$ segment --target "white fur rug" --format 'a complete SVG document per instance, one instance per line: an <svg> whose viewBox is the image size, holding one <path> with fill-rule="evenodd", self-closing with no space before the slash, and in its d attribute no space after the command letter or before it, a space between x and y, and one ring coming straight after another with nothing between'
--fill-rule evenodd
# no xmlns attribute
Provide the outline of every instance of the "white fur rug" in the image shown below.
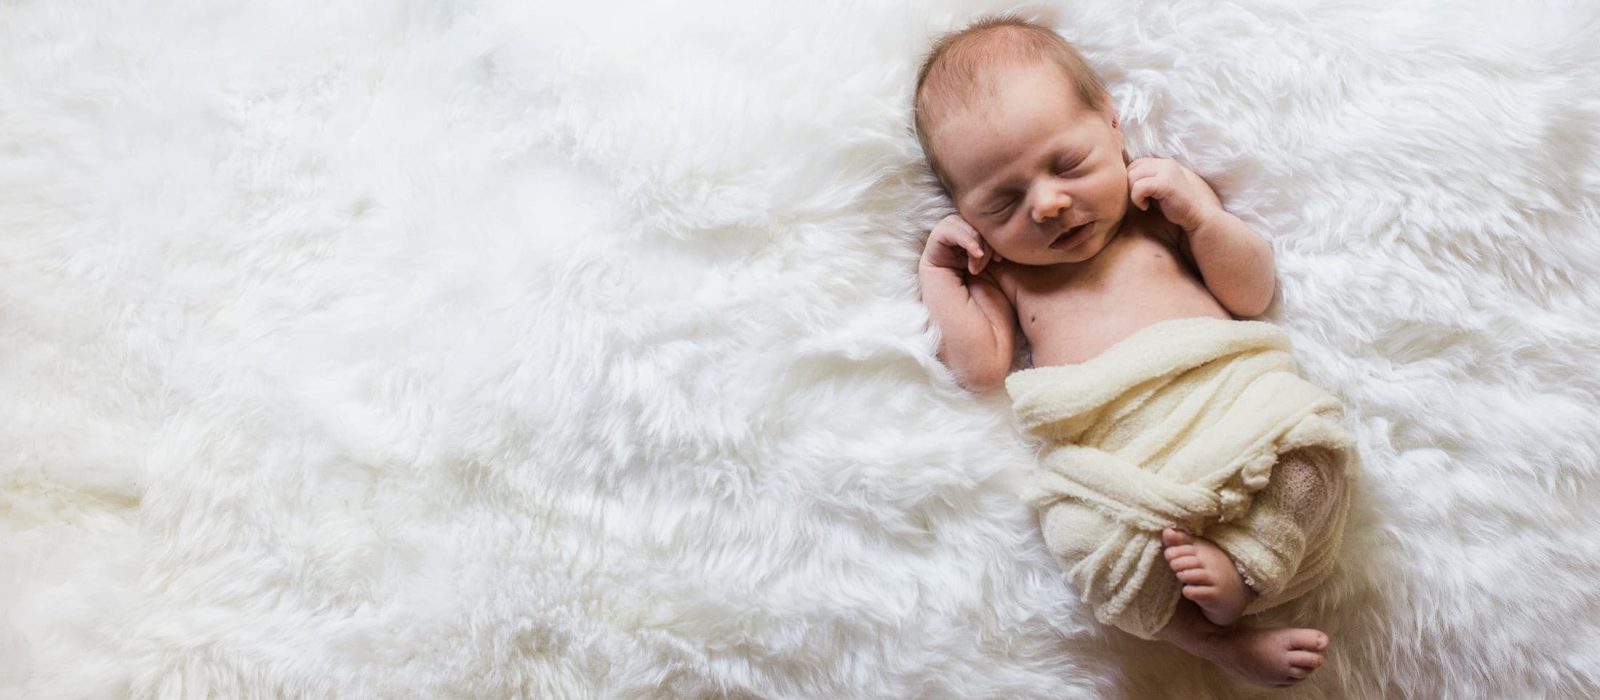
<svg viewBox="0 0 1600 700"><path fill-rule="evenodd" d="M1254 693L1177 651L1096 626L1063 582L1012 488L1031 460L1001 397L964 395L935 360L913 274L923 235L944 210L907 126L914 70L932 35L1008 5L989 2L720 4L322 1L125 3L20 1L0 5L0 697L1248 697ZM1263 621L1322 626L1336 645L1314 680L1279 697L1596 697L1600 685L1600 133L1600 8L1591 3L1334 2L1138 3L1104 0L1023 6L1076 40L1109 80L1136 154L1175 156L1208 178L1277 247L1282 291L1268 318L1290 330L1308 375L1347 400L1366 466L1341 568L1327 588Z"/></svg>

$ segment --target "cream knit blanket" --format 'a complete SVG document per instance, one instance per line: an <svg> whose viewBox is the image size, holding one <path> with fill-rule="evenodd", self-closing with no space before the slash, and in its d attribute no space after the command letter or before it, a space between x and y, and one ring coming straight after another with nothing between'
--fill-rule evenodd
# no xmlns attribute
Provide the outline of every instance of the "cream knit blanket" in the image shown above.
<svg viewBox="0 0 1600 700"><path fill-rule="evenodd" d="M1354 472L1352 438L1341 422L1343 409L1334 397L1299 377L1286 333L1269 323L1186 317L1145 327L1084 364L1033 368L1014 373L1005 381L1016 415L1026 430L1046 442L1023 497L1039 512L1044 539L1098 619L1147 639L1167 624L1182 590L1163 558L1160 531L1171 524L1201 535L1219 523L1232 523L1252 537L1231 537L1229 554L1253 566L1261 596L1245 612L1264 610L1302 593L1329 574L1341 532L1285 533L1289 518L1259 517L1253 496L1267 485L1280 454L1301 447L1325 447L1334 458L1333 473L1347 477ZM1291 551L1283 542L1314 543Z"/></svg>

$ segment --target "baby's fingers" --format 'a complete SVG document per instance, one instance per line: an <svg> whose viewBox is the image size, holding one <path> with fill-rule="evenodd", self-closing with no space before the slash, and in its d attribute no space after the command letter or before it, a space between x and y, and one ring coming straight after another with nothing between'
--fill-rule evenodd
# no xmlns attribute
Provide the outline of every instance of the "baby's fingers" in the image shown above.
<svg viewBox="0 0 1600 700"><path fill-rule="evenodd" d="M982 265L987 259L986 244L976 230L962 221L960 226L951 234L950 241L953 246L962 250L966 253L966 267L969 273L975 274L982 269Z"/></svg>
<svg viewBox="0 0 1600 700"><path fill-rule="evenodd" d="M1130 199L1133 204L1142 210L1148 210L1148 200L1152 198L1161 199L1161 193L1158 178L1151 176L1146 176L1132 182L1130 188Z"/></svg>
<svg viewBox="0 0 1600 700"><path fill-rule="evenodd" d="M1146 158L1142 158L1132 161L1127 168L1127 173L1130 180L1135 180L1149 175L1153 173L1154 167L1152 159Z"/></svg>
<svg viewBox="0 0 1600 700"><path fill-rule="evenodd" d="M975 239L967 245L968 255L968 264L969 272L975 275L982 271L989 261L991 256L988 254L987 245L980 239Z"/></svg>

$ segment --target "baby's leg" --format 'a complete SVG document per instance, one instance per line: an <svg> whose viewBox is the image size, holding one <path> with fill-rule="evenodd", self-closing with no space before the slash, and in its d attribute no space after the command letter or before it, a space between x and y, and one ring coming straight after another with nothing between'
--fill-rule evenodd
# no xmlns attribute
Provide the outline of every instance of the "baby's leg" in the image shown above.
<svg viewBox="0 0 1600 700"><path fill-rule="evenodd" d="M1231 625L1259 595L1279 596L1301 567L1308 548L1307 533L1323 533L1337 527L1344 503L1344 482L1327 472L1332 462L1327 453L1316 454L1309 448L1285 453L1274 467L1268 486L1256 494L1249 516L1243 522L1221 524L1209 531L1210 540L1172 529L1163 532L1166 559L1183 586L1183 596L1197 603L1209 621L1219 625ZM1299 591L1286 591L1296 595L1314 582L1300 580ZM1331 552L1317 551L1321 558L1331 557Z"/></svg>
<svg viewBox="0 0 1600 700"><path fill-rule="evenodd" d="M1304 628L1261 628L1245 626L1222 627L1209 622L1193 602L1181 600L1169 623L1155 637L1171 643L1194 655L1211 661L1230 673L1257 685L1279 687L1296 684L1307 677L1321 665L1329 641L1327 635L1319 630Z"/></svg>

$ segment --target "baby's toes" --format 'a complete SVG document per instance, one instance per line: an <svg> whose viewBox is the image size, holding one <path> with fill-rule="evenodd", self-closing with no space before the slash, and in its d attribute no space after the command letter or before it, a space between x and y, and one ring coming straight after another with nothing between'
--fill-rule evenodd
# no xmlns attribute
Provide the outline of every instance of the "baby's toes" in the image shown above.
<svg viewBox="0 0 1600 700"><path fill-rule="evenodd" d="M1169 566L1176 572L1201 568L1203 567L1202 563L1197 556L1190 555L1169 560Z"/></svg>
<svg viewBox="0 0 1600 700"><path fill-rule="evenodd" d="M1202 567L1197 566L1194 568L1190 568L1176 571L1176 576L1183 583L1197 585L1213 585L1215 582L1209 570Z"/></svg>
<svg viewBox="0 0 1600 700"><path fill-rule="evenodd" d="M1217 601L1219 597L1219 593L1216 587L1207 585L1187 585L1182 588L1182 596L1200 605L1205 606Z"/></svg>
<svg viewBox="0 0 1600 700"><path fill-rule="evenodd" d="M1162 541L1165 546L1170 547L1193 544L1194 540L1192 536L1174 528L1168 527L1163 530L1162 535Z"/></svg>
<svg viewBox="0 0 1600 700"><path fill-rule="evenodd" d="M1319 652L1327 648L1328 641L1327 635L1315 629L1297 629L1290 632L1289 639L1291 650Z"/></svg>
<svg viewBox="0 0 1600 700"><path fill-rule="evenodd" d="M1286 658L1290 665L1296 667L1301 667L1313 670L1320 667L1324 660L1322 655L1315 652L1296 650L1289 652Z"/></svg>
<svg viewBox="0 0 1600 700"><path fill-rule="evenodd" d="M1197 553L1197 549L1192 545L1181 545L1177 546L1169 546L1164 549L1164 555L1169 562L1182 557L1195 557Z"/></svg>

